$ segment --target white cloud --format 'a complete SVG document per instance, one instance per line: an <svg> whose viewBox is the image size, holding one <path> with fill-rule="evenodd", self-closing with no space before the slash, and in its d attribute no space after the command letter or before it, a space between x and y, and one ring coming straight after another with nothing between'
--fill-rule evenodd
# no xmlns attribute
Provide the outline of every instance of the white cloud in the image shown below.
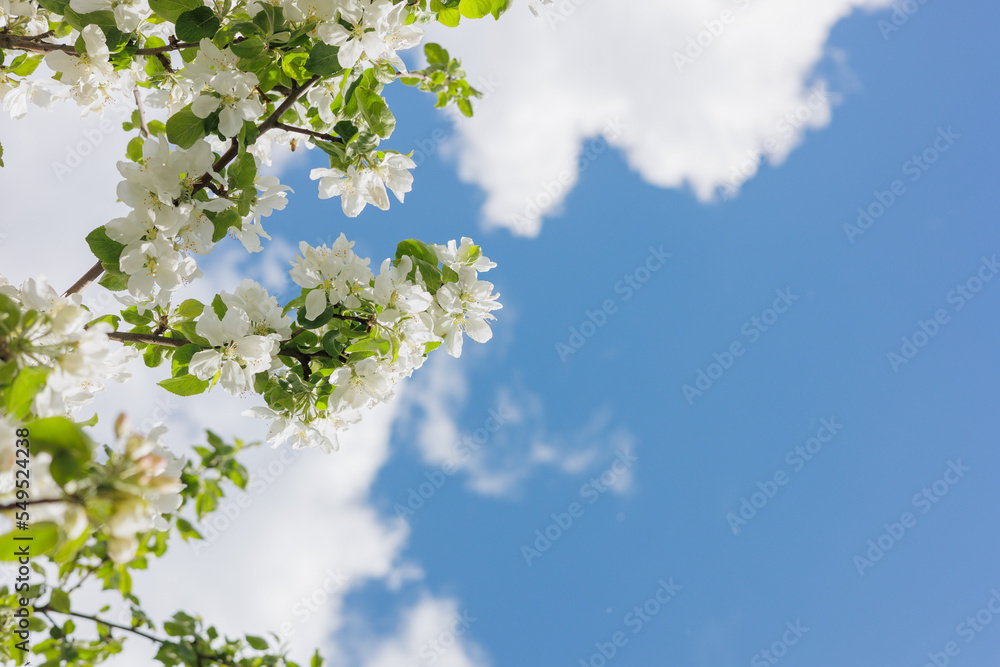
<svg viewBox="0 0 1000 667"><path fill-rule="evenodd" d="M832 27L857 8L889 7L891 0L696 0L676 1L558 0L535 19L524 5L517 5L496 23L490 20L464 22L459 30L433 29L430 36L461 58L474 86L478 77L494 82L492 96L477 106L475 118L457 125L457 151L460 177L485 189L484 219L487 225L507 227L520 235L535 236L544 216L556 213L581 171L600 159L610 144L622 150L629 164L645 180L660 187L690 186L698 198L709 201L721 188L732 189L752 174L756 157L763 155L776 166L802 141L805 130L828 125L835 96L814 94L822 82L812 77ZM674 54L690 58L679 67Z"/></svg>
<svg viewBox="0 0 1000 667"><path fill-rule="evenodd" d="M420 667L433 664L439 667L471 667L488 664L487 658L475 645L461 641L464 635L474 626L478 619L466 609L460 609L455 601L450 599L440 599L424 596L414 606L407 610L400 628L394 638L381 641L373 651L370 658L364 661L363 667Z"/></svg>
<svg viewBox="0 0 1000 667"><path fill-rule="evenodd" d="M426 464L448 470L460 470L465 473L469 490L492 496L518 495L523 482L532 475L546 468L567 474L577 474L604 464L618 449L633 450L634 439L627 429L614 426L610 411L598 411L574 433L557 435L550 432L546 426L544 404L541 397L517 383L499 388L491 403L477 407L469 406L469 388L461 361L440 354L416 374L403 395L407 418L416 435L416 443ZM618 475L613 490L622 494L630 488L632 475ZM468 414L472 427L460 428L456 417Z"/></svg>

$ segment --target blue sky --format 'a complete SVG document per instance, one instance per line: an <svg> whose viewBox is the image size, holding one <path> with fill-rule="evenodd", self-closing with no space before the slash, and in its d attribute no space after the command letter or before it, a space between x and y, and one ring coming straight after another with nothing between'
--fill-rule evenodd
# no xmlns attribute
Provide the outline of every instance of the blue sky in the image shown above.
<svg viewBox="0 0 1000 667"><path fill-rule="evenodd" d="M1000 659L1000 619L968 624L1000 588L996 559L1000 458L996 452L1000 283L989 266L999 252L997 93L989 78L997 59L997 5L928 0L887 40L877 24L892 17L885 0L757 3L684 74L671 72L671 52L728 4L636 2L636 34L619 44L602 41L608 2L588 0L549 33L529 33L523 6L502 19L439 36L466 63L471 81L496 80L499 91L477 105L477 120L458 123L432 108L433 97L396 86L386 92L399 125L387 147L403 151L430 144L405 204L346 220L337 201L319 201L307 173L324 159L317 150L280 172L297 196L264 224L276 241L259 264L284 268L298 241L331 242L342 230L376 266L406 237L435 242L471 235L499 266L486 276L503 296L493 340L421 368L395 407L374 417L333 456L305 454L238 523L200 556L182 548L138 581L159 613L192 606L235 630L263 632L290 615L290 601L317 587L327 567L344 566L351 584L331 598L323 632L349 656L335 663L372 667L764 665L989 665ZM81 136L74 109L54 126L4 132L5 162L34 161L36 169L7 173L0 189L11 219L27 219L41 200L58 213L3 230L4 271L17 283L42 263L18 250L43 237L72 261L45 269L60 284L89 265L59 226L80 216L73 194L111 193L124 141L108 137L85 168L56 183L49 170ZM796 110L822 80L832 105L809 113L783 161L762 165L733 198L706 201L751 147L781 135L775 120ZM626 126L529 225L519 228L508 221L619 114ZM240 434L252 429L229 397L212 395L166 409L180 438L210 419ZM412 516L396 517L412 490L437 478L448 446L478 433L487 437L471 465L443 482ZM155 413L154 398L135 384L109 390L103 406L128 406L136 423ZM426 653L428 637L444 637L453 611L475 619L460 637L463 652ZM204 263L210 290L235 287L233 254ZM862 235L844 232L862 209L877 210L893 201ZM81 235L117 213L98 203L79 224ZM259 540L270 529L296 536L295 549ZM201 594L177 591L172 576L201 577ZM903 337L922 346L895 370L888 355L904 353ZM744 502L759 505L738 534L731 530ZM278 556L290 564L282 578L260 577ZM858 563L880 539L891 547L872 564ZM914 157L925 153L935 161L915 180ZM512 414L498 430L485 432L491 414ZM525 562L545 530L558 537ZM590 328L588 314L607 310L604 324ZM421 626L412 610L434 608Z"/></svg>
<svg viewBox="0 0 1000 667"><path fill-rule="evenodd" d="M788 621L809 629L779 662L790 665L923 665L954 640L952 665L993 665L1000 654L1000 622L985 626L969 644L956 627L985 606L1000 583L995 557L1000 458L995 451L1000 281L988 282L960 311L948 295L1000 251L996 219L997 94L986 68L998 58L992 28L1000 14L993 4L930 2L886 41L875 24L889 13L855 14L835 27L827 45L847 54L846 68L824 59L818 70L843 97L829 126L810 133L783 165L762 168L735 199L705 205L688 191L659 189L643 182L616 151L590 163L559 214L548 219L537 239L477 230L481 191L457 179L453 162L435 154L416 171L417 182L405 205L342 223L335 206L300 196L281 217L281 235L289 239L345 230L362 252L385 257L401 237L438 241L471 234L499 266L489 275L504 298L495 340L454 362L469 377L469 394L456 420L464 434L480 427L501 386L532 393L544 401L544 427L571 448L595 413L609 414L606 430L627 429L634 441L634 478L627 493L602 493L591 506L580 494L580 486L613 463L613 450L605 450L578 474L544 469L524 481L514 495L498 498L472 493L459 473L414 515L408 552L424 565L429 588L453 594L476 620L468 632L498 665L599 665L598 646L622 630L626 639L608 665L771 665L760 652L785 638ZM435 467L423 464L410 429L397 426L392 445L399 453L382 472L372 493L386 515ZM402 90L389 99L402 121L392 141L404 147L448 124L420 94ZM568 530L528 567L521 550L575 501L584 509ZM681 390L736 340L746 351L691 405ZM941 308L950 320L896 373L886 358ZM907 511L916 523L861 577L854 559ZM788 478L736 536L725 517L781 470ZM563 364L555 348L609 298L616 312ZM906 190L864 234L850 242L844 228L898 179ZM672 257L627 302L614 285L662 245ZM636 633L626 614L656 595L660 579L680 585L680 592ZM798 471L785 454L815 436L824 418L844 427ZM798 299L753 343L743 326L774 304L776 290L789 290ZM905 164L949 129L958 137L915 182ZM912 499L958 462L970 469L932 506ZM351 600L378 617L395 609L378 586L356 592ZM303 167L284 178L300 192L312 189Z"/></svg>

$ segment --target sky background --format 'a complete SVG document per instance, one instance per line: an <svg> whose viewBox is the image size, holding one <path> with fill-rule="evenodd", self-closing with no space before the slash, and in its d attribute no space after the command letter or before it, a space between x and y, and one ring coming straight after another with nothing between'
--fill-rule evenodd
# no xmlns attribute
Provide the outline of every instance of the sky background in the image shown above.
<svg viewBox="0 0 1000 667"><path fill-rule="evenodd" d="M199 553L180 543L135 584L156 613L192 609L234 631L261 632L291 621L291 645L300 657L319 644L340 665L375 667L514 665L914 665L995 666L1000 658L1000 620L983 611L976 626L961 624L985 608L1000 585L995 526L1000 515L1000 457L997 453L1000 279L985 281L970 300L952 290L998 271L998 161L996 4L928 0L894 32L879 28L894 15L887 2L679 2L667 9L652 0L621 10L611 1L589 0L570 13L535 20L521 4L500 20L431 35L464 59L472 84L494 88L469 121L432 109L432 97L396 86L386 96L399 121L389 148L417 151L416 183L405 204L345 220L336 201L319 201L307 172L324 160L317 150L274 166L297 194L264 225L275 239L261 256L249 257L230 240L191 292L231 288L249 274L285 300L294 296L284 272L299 240L329 244L342 230L376 266L406 237L438 242L471 235L498 266L489 275L505 304L488 345L466 345L461 359L436 358L414 376L397 401L376 411L331 454L256 451L250 470L273 470L265 485ZM120 138L107 135L82 167L59 182L50 167L97 122L61 109L20 123L0 120L4 154L1 271L14 283L41 271L66 284L88 267L81 236L115 212L102 202L80 215L79 197L113 189ZM237 414L251 402L223 396L171 400L140 383L161 373L137 369L138 379L101 397L102 411L128 409L135 422L168 418L181 451L205 425L253 439L264 431ZM724 9L737 18L679 73L672 56ZM912 358L894 368L889 357L940 311L946 320ZM896 199L862 234L846 229L891 186L898 179ZM807 463L787 457L831 422L843 426ZM734 192L733 169L766 146L776 154ZM439 473L462 440L479 436L482 445L454 476ZM762 486L774 492L735 534L732 517ZM599 492L582 490L617 459L635 460ZM296 603L322 589L331 572L340 574L308 615ZM710 367L736 341L745 352L724 369ZM613 311L599 328L580 327L610 299ZM671 254L660 269L643 274L651 249ZM871 565L858 564L880 538L891 547ZM574 502L581 508L567 529L552 527ZM787 311L770 320L778 291L791 295ZM907 511L914 519L897 539L886 535ZM671 601L653 604L662 581L675 585ZM413 512L412 492L440 483ZM718 377L694 396L700 370ZM526 559L545 530L558 537ZM913 156L935 158L915 179ZM918 499L924 488L947 492L932 503ZM647 280L632 293L622 287L626 276ZM566 171L558 197L542 195ZM47 139L38 134L56 119L64 121ZM641 630L630 611L647 604ZM780 119L800 111L792 133ZM566 350L580 328L591 334Z"/></svg>

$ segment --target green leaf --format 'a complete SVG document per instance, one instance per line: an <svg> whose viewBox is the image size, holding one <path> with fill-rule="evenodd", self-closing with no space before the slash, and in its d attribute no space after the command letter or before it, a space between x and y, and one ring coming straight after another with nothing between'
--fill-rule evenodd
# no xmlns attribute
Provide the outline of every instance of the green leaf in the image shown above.
<svg viewBox="0 0 1000 667"><path fill-rule="evenodd" d="M306 71L312 74L322 76L328 76L342 69L338 59L338 47L328 45L322 42L319 42L312 47L304 66Z"/></svg>
<svg viewBox="0 0 1000 667"><path fill-rule="evenodd" d="M117 331L120 322L122 318L120 316L112 314L107 314L90 321L86 326L87 329L98 323L105 322L111 325L114 331Z"/></svg>
<svg viewBox="0 0 1000 667"><path fill-rule="evenodd" d="M27 530L19 530L0 536L0 561L16 561L19 557L18 551L22 548L27 546L33 558L47 553L55 547L59 540L59 532L57 524L53 522L41 522L27 526Z"/></svg>
<svg viewBox="0 0 1000 667"><path fill-rule="evenodd" d="M230 48L234 54L241 58L251 60L259 57L265 54L268 49L267 45L261 37L257 35L253 35L240 42L233 43ZM240 24L243 25L249 25L256 28L255 24Z"/></svg>
<svg viewBox="0 0 1000 667"><path fill-rule="evenodd" d="M360 353L381 356L387 355L391 350L391 342L382 338L365 338L345 348L347 353Z"/></svg>
<svg viewBox="0 0 1000 667"><path fill-rule="evenodd" d="M29 423L26 427L29 428L32 453L47 452L52 456L50 471L54 480L61 486L74 479L79 479L87 474L87 466L91 460L94 445L78 425L63 417L51 417Z"/></svg>
<svg viewBox="0 0 1000 667"><path fill-rule="evenodd" d="M27 76L34 72L42 60L42 55L29 56L25 53L15 59L8 68L13 74L23 77Z"/></svg>
<svg viewBox="0 0 1000 667"><path fill-rule="evenodd" d="M305 64L309 56L305 53L292 53L285 55L282 59L282 69L288 76L297 81L306 81L309 77L309 73L305 68Z"/></svg>
<svg viewBox="0 0 1000 667"><path fill-rule="evenodd" d="M395 258L397 262L401 259L403 255L407 255L415 260L419 259L424 261L429 264L438 265L438 258L435 250L427 244L417 239L408 239L398 243Z"/></svg>
<svg viewBox="0 0 1000 667"><path fill-rule="evenodd" d="M55 610L55 611L65 613L70 611L70 602L69 595L64 591L58 588L53 588L51 594L48 606Z"/></svg>
<svg viewBox="0 0 1000 667"><path fill-rule="evenodd" d="M159 16L172 23L176 23L181 15L186 12L198 9L199 7L203 7L201 0L149 0L150 9Z"/></svg>
<svg viewBox="0 0 1000 667"><path fill-rule="evenodd" d="M350 142L359 132L358 127L349 121L343 120L338 122L334 126L334 130L339 137L345 142Z"/></svg>
<svg viewBox="0 0 1000 667"><path fill-rule="evenodd" d="M212 307L219 320L223 320L228 310L228 307L223 300L220 295L217 294L213 299L212 303Z"/></svg>
<svg viewBox="0 0 1000 667"><path fill-rule="evenodd" d="M309 320L306 316L306 310L304 307L299 309L297 313L297 320L300 325L309 329L317 329L321 327L331 320L334 313L333 307L328 305L326 309L318 317L313 320Z"/></svg>
<svg viewBox="0 0 1000 667"><path fill-rule="evenodd" d="M172 374L175 378L189 374L188 366L191 359L195 354L203 349L201 346L194 344L188 344L178 349L175 353L172 359Z"/></svg>
<svg viewBox="0 0 1000 667"><path fill-rule="evenodd" d="M254 181L257 174L257 166L253 155L247 152L243 152L228 168L227 173L230 190L238 190L250 187L254 185Z"/></svg>
<svg viewBox="0 0 1000 667"><path fill-rule="evenodd" d="M242 225L242 218L236 210L232 209L226 209L215 216L213 223L215 228L213 234L212 240L217 243L225 237L229 229L234 227L239 229Z"/></svg>
<svg viewBox="0 0 1000 667"><path fill-rule="evenodd" d="M200 316L204 309L204 305L199 301L195 299L187 299L178 306L174 312L174 316L180 319L190 320Z"/></svg>
<svg viewBox="0 0 1000 667"><path fill-rule="evenodd" d="M164 630L169 636L189 636L194 634L196 629L196 622L194 618L183 612L177 612L174 616L172 621L168 621L163 624Z"/></svg>
<svg viewBox="0 0 1000 667"><path fill-rule="evenodd" d="M204 392L209 387L209 381L201 380L192 375L186 375L179 377L165 379L157 384L170 392L180 396L187 396L196 395Z"/></svg>
<svg viewBox="0 0 1000 667"><path fill-rule="evenodd" d="M395 126L395 119L382 97L368 89L362 88L357 90L358 107L359 111L371 130L384 139L391 135Z"/></svg>
<svg viewBox="0 0 1000 667"><path fill-rule="evenodd" d="M444 25L450 27L456 27L460 24L461 14L458 9L441 9L437 15L438 21Z"/></svg>
<svg viewBox="0 0 1000 667"><path fill-rule="evenodd" d="M203 38L212 38L218 31L222 23L212 10L204 6L195 9L183 12L176 21L176 36L183 41L196 42Z"/></svg>
<svg viewBox="0 0 1000 667"><path fill-rule="evenodd" d="M165 347L158 345L148 345L143 353L143 358L144 362L147 367L154 368L158 366L163 362L166 349Z"/></svg>
<svg viewBox="0 0 1000 667"><path fill-rule="evenodd" d="M258 26L261 30L269 38L283 26L285 22L282 7L276 7L266 3L262 3L258 12L252 19L253 23Z"/></svg>
<svg viewBox="0 0 1000 667"><path fill-rule="evenodd" d="M496 20L510 8L512 4L512 0L492 0L492 9L491 13Z"/></svg>
<svg viewBox="0 0 1000 667"><path fill-rule="evenodd" d="M3 167L4 165L2 158L3 154L3 150L2 143L0 143L0 167Z"/></svg>
<svg viewBox="0 0 1000 667"><path fill-rule="evenodd" d="M140 162L143 157L143 146L144 142L142 136L132 137L127 146L126 157L127 157L134 162Z"/></svg>
<svg viewBox="0 0 1000 667"><path fill-rule="evenodd" d="M87 235L86 240L93 254L103 263L108 264L118 270L120 256L125 246L118 242L111 239L108 235L105 227L102 226L95 229Z"/></svg>
<svg viewBox="0 0 1000 667"><path fill-rule="evenodd" d="M178 517L176 523L176 525L181 536L185 541L192 539L204 539L202 535L196 530L190 522L185 519Z"/></svg>
<svg viewBox="0 0 1000 667"><path fill-rule="evenodd" d="M17 327L21 319L21 312L20 307L16 302L6 295L0 294L0 334L5 333L9 333Z"/></svg>
<svg viewBox="0 0 1000 667"><path fill-rule="evenodd" d="M263 651L268 649L268 644L266 640L258 636L250 635L246 635L246 639L248 644L253 648L257 650Z"/></svg>
<svg viewBox="0 0 1000 667"><path fill-rule="evenodd" d="M446 66L450 60L448 51L436 43L427 43L424 48L425 55L429 65L442 65Z"/></svg>
<svg viewBox="0 0 1000 667"><path fill-rule="evenodd" d="M184 149L189 148L206 134L204 120L195 115L191 109L191 105L188 105L170 117L166 124L167 137L170 142Z"/></svg>
<svg viewBox="0 0 1000 667"><path fill-rule="evenodd" d="M459 4L459 11L465 18L476 19L481 18L491 13L493 9L492 0L461 0Z"/></svg>
<svg viewBox="0 0 1000 667"><path fill-rule="evenodd" d="M43 366L29 366L22 369L15 378L13 384L6 390L5 403L6 411L9 416L19 420L24 418L29 413L33 399L41 391L47 378L50 368Z"/></svg>
<svg viewBox="0 0 1000 667"><path fill-rule="evenodd" d="M122 272L116 270L108 264L104 264L105 272L97 283L111 291L123 291L127 289L129 276Z"/></svg>
<svg viewBox="0 0 1000 667"><path fill-rule="evenodd" d="M469 99L463 98L459 98L456 103L459 109L462 114L467 117L473 117L473 108Z"/></svg>
<svg viewBox="0 0 1000 667"><path fill-rule="evenodd" d="M206 348L211 346L208 340L198 334L196 330L196 322L192 321L185 321L176 326L175 329L181 332L185 338L193 343Z"/></svg>

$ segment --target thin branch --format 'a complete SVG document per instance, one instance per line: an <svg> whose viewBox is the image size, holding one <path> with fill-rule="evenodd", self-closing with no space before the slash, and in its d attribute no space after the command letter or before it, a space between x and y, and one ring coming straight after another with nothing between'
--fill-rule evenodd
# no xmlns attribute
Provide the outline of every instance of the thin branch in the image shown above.
<svg viewBox="0 0 1000 667"><path fill-rule="evenodd" d="M24 505L39 505L63 502L75 502L69 498L47 498L45 499L40 499L24 501L17 501L2 505L0 505L0 512L13 511L19 509Z"/></svg>
<svg viewBox="0 0 1000 667"><path fill-rule="evenodd" d="M165 54L161 53L157 53L155 56L162 65L167 72L173 73L174 71L171 65L169 58Z"/></svg>
<svg viewBox="0 0 1000 667"><path fill-rule="evenodd" d="M54 44L42 41L38 38L21 36L10 34L0 34L0 49L15 49L40 53L46 53L56 51L62 51L74 56L80 56L71 45Z"/></svg>
<svg viewBox="0 0 1000 667"><path fill-rule="evenodd" d="M144 48L136 50L135 55L152 55L157 56L169 52L189 48L194 48L199 46L199 43L176 42L160 47Z"/></svg>
<svg viewBox="0 0 1000 667"><path fill-rule="evenodd" d="M139 86L135 84L133 92L137 107L140 125L140 129L144 137L149 138L150 136L150 132L146 122L143 104L141 99Z"/></svg>
<svg viewBox="0 0 1000 667"><path fill-rule="evenodd" d="M333 135L303 128L292 126L279 122L275 124L275 128L291 132L310 136L332 142L339 143L343 143L343 139Z"/></svg>
<svg viewBox="0 0 1000 667"><path fill-rule="evenodd" d="M95 616L72 611L64 611L55 609L47 606L36 607L35 611L41 613L53 612L92 621L92 622L112 628L129 632L155 642L162 644L166 644L170 641L156 636L137 629L108 621Z"/></svg>
<svg viewBox="0 0 1000 667"><path fill-rule="evenodd" d="M366 329L370 331L372 322L368 319L363 318L359 317L340 314L333 314L331 318L355 322L366 326Z"/></svg>
<svg viewBox="0 0 1000 667"><path fill-rule="evenodd" d="M192 342L182 338L170 338L158 335L130 333L126 332L109 332L107 338L125 343L140 343L148 345L156 345L165 347L180 348Z"/></svg>
<svg viewBox="0 0 1000 667"><path fill-rule="evenodd" d="M97 564L92 566L88 566L88 570L79 580L75 585L65 591L68 595L77 589L107 561L107 557L105 557Z"/></svg>
<svg viewBox="0 0 1000 667"><path fill-rule="evenodd" d="M52 43L41 40L48 35L44 35L33 37L21 36L10 34L0 34L0 49L15 49L38 53L46 53L54 51L61 51L76 57L80 56L73 46ZM146 56L158 56L165 53L182 49L198 47L198 43L178 42L173 43L160 47L144 48L135 50L135 55Z"/></svg>
<svg viewBox="0 0 1000 667"><path fill-rule="evenodd" d="M283 102L258 128L259 133L262 134L277 126L282 115L314 84L322 77L315 75L301 86L293 89Z"/></svg>
<svg viewBox="0 0 1000 667"><path fill-rule="evenodd" d="M92 282L100 277L104 270L101 260L99 261L65 292L63 296L69 296L73 294L81 292L85 288Z"/></svg>
<svg viewBox="0 0 1000 667"><path fill-rule="evenodd" d="M279 355L291 357L299 361L302 369L303 380L308 381L311 375L310 365L311 357L303 352L294 348L284 347L280 348L278 353Z"/></svg>

